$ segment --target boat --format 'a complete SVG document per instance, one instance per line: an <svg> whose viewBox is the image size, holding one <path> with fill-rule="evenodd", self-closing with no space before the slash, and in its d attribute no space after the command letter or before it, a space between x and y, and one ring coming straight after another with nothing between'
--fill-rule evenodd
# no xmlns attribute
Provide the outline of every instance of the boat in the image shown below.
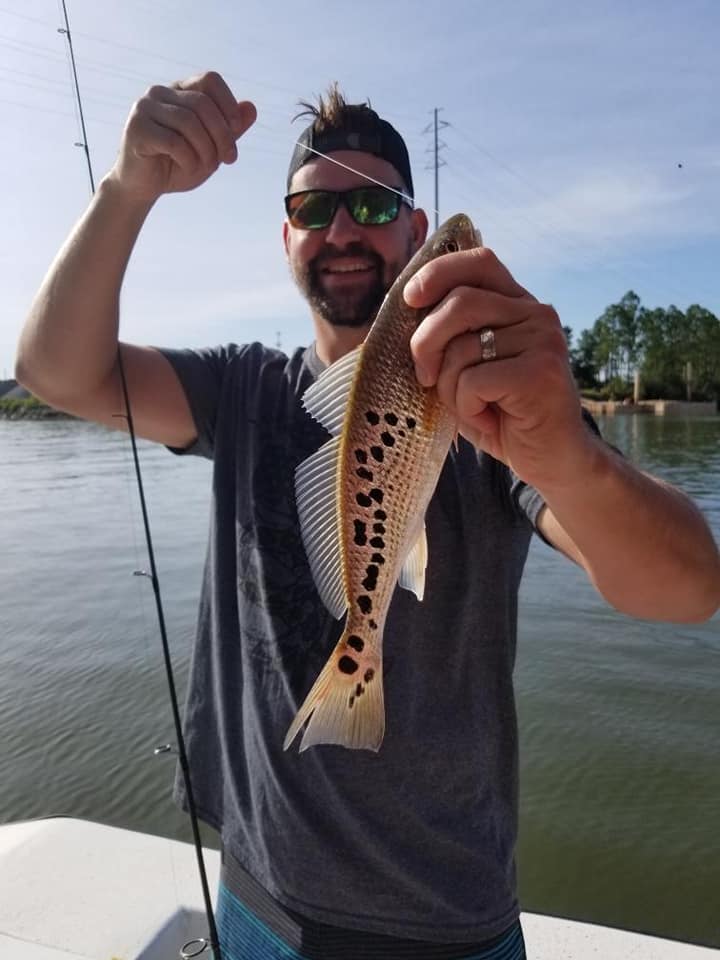
<svg viewBox="0 0 720 960"><path fill-rule="evenodd" d="M18 960L177 960L184 948L187 957L212 956L203 946L207 928L194 848L190 844L75 818L55 817L0 825L0 956ZM594 957L618 960L720 960L720 950L570 919L525 912L522 919L529 960L587 960ZM211 890L216 890L221 861L217 850L206 849L204 853Z"/></svg>

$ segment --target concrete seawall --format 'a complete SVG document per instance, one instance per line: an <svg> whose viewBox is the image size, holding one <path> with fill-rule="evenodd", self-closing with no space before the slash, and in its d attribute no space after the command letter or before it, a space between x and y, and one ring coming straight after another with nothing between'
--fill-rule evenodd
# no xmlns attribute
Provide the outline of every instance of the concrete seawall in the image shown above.
<svg viewBox="0 0 720 960"><path fill-rule="evenodd" d="M642 400L637 403L618 401L597 401L589 400L582 398L582 404L594 415L601 415L653 414L657 416L693 417L698 416L714 416L717 412L717 403L713 401L707 402L687 402L667 400Z"/></svg>

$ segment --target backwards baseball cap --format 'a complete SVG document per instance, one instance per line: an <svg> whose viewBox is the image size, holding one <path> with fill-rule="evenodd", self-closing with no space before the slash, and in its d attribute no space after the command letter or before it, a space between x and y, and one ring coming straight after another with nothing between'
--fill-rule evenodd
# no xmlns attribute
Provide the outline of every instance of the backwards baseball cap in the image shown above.
<svg viewBox="0 0 720 960"><path fill-rule="evenodd" d="M304 165L315 159L319 153L325 154L342 150L353 150L373 154L389 162L401 176L410 197L414 197L413 186L408 152L403 138L391 124L379 117L377 113L368 106L364 106L359 110L348 110L344 113L341 125L316 129L316 121L310 124L299 137L290 162L287 179L288 192L293 175Z"/></svg>

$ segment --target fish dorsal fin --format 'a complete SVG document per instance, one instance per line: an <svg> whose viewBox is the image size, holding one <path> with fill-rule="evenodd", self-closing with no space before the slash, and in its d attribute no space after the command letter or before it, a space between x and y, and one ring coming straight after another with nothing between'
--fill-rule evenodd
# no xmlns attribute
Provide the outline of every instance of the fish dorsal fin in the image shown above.
<svg viewBox="0 0 720 960"><path fill-rule="evenodd" d="M306 553L317 589L323 602L331 614L338 620L347 608L343 578L340 530L336 500L336 481L341 438L334 437L297 467L295 477L296 499L302 537Z"/></svg>
<svg viewBox="0 0 720 960"><path fill-rule="evenodd" d="M302 400L303 407L312 417L323 425L333 436L337 436L341 431L350 392L357 366L362 353L363 344L360 345L325 369L303 395Z"/></svg>
<svg viewBox="0 0 720 960"><path fill-rule="evenodd" d="M425 585L425 574L428 558L428 553L426 529L423 521L419 533L401 569L398 580L398 585L414 593L419 601L423 600Z"/></svg>

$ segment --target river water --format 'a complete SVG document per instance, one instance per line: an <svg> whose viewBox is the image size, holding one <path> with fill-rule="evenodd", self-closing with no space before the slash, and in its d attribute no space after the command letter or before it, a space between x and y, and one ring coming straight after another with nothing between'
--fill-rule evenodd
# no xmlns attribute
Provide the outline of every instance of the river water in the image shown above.
<svg viewBox="0 0 720 960"><path fill-rule="evenodd" d="M573 566L537 540L532 545L522 589L516 676L521 742L520 892L524 909L577 918L720 946L720 616L703 625L666 625L628 619L612 612ZM63 814L189 840L188 824L171 803L172 759L153 756L155 746L173 740L151 586L132 572L147 565L128 439L95 426L71 421L0 423L0 822ZM194 458L177 459L155 445L139 443L170 640L182 699L199 592L209 505L210 464ZM720 540L720 417L677 420L644 416L610 418L600 423L606 437L641 467L680 486L700 504Z"/></svg>

